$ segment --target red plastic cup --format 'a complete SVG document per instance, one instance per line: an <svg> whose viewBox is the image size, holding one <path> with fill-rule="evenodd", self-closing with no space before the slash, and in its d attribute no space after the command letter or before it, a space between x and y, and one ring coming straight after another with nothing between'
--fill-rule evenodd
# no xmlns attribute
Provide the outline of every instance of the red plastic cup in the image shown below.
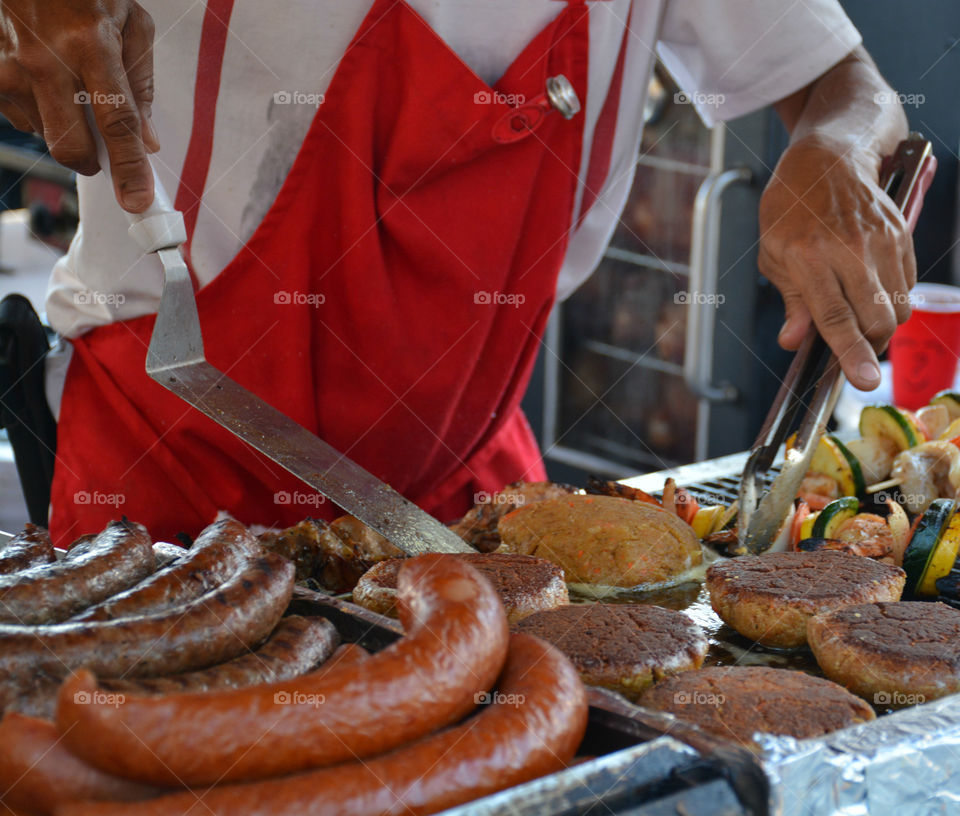
<svg viewBox="0 0 960 816"><path fill-rule="evenodd" d="M893 371L893 396L895 405L910 410L915 410L927 404L936 392L953 387L960 353L960 287L929 283L918 283L910 293L910 300L913 311L907 322L898 327L890 343L889 354Z"/></svg>

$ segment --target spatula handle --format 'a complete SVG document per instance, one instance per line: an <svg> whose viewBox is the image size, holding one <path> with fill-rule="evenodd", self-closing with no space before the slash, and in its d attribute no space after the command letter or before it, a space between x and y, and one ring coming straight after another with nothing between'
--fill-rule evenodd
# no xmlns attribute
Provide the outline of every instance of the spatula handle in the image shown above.
<svg viewBox="0 0 960 816"><path fill-rule="evenodd" d="M147 156L153 174L154 198L149 208L141 213L130 213L125 211L129 224L128 233L145 254L162 249L176 247L186 242L186 230L182 214L175 209L156 171L154 158ZM98 162L103 173L110 177L110 163L105 143L96 124L91 107L87 104L85 113L96 145Z"/></svg>

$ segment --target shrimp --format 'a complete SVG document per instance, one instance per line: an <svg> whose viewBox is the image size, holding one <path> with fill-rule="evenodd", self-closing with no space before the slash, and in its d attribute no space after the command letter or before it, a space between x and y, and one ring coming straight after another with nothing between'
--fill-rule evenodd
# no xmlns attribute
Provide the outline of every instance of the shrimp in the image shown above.
<svg viewBox="0 0 960 816"><path fill-rule="evenodd" d="M960 482L960 448L947 441L924 442L900 453L894 460L891 477L898 481L900 490L904 497L907 510L914 514L923 513L936 498L957 498Z"/></svg>
<svg viewBox="0 0 960 816"><path fill-rule="evenodd" d="M884 558L893 555L895 546L895 538L885 518L871 513L859 513L841 524L833 535L843 546L827 547L829 549L839 549L852 554L875 558Z"/></svg>
<svg viewBox="0 0 960 816"><path fill-rule="evenodd" d="M835 499L840 497L840 489L836 480L826 474L810 471L804 478L799 488L798 497L805 502L814 510L820 510Z"/></svg>

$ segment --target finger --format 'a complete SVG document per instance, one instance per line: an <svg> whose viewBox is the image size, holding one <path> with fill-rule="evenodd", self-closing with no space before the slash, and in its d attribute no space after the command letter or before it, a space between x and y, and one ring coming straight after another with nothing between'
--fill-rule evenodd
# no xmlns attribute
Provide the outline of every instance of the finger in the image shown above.
<svg viewBox="0 0 960 816"><path fill-rule="evenodd" d="M857 317L833 272L827 267L809 268L809 273L805 278L805 302L820 333L836 355L849 381L859 390L872 390L880 384L880 371L876 354L871 344L862 333Z"/></svg>
<svg viewBox="0 0 960 816"><path fill-rule="evenodd" d="M31 95L25 96L8 96L0 97L0 111L17 130L27 133L41 134L43 125L35 103Z"/></svg>
<svg viewBox="0 0 960 816"><path fill-rule="evenodd" d="M154 98L154 78L153 55L154 25L151 16L138 5L134 4L122 32L122 59L130 87L141 118L141 138L149 152L156 152L160 146L151 119L151 111Z"/></svg>
<svg viewBox="0 0 960 816"><path fill-rule="evenodd" d="M51 155L60 163L84 175L94 175L98 169L95 146L84 117L82 92L79 92L72 76L65 72L51 72L42 80L34 84L34 93L38 111L42 124L40 131Z"/></svg>
<svg viewBox="0 0 960 816"><path fill-rule="evenodd" d="M153 199L153 179L141 133L141 119L124 71L118 47L115 53L105 53L100 60L90 64L82 77L88 91L96 124L106 146L116 196L122 207L130 212L141 212L149 206Z"/></svg>
<svg viewBox="0 0 960 816"><path fill-rule="evenodd" d="M811 321L811 316L798 290L780 291L784 301L785 313L785 321L778 336L778 342L781 347L787 350L797 350L810 329Z"/></svg>

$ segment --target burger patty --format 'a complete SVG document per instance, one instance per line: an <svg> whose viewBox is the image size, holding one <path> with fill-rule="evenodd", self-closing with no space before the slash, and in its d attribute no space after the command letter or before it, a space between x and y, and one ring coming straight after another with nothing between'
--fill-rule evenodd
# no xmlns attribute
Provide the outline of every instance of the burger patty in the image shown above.
<svg viewBox="0 0 960 816"><path fill-rule="evenodd" d="M651 504L615 497L575 494L522 506L500 519L498 529L503 544L500 551L540 556L562 567L568 582L627 587L670 580L702 562L701 547L691 527L675 515Z"/></svg>
<svg viewBox="0 0 960 816"><path fill-rule="evenodd" d="M761 667L712 667L676 676L658 683L641 696L638 704L651 709L668 712L719 737L753 748L753 735L757 732L791 736L799 739L817 736L842 728L875 719L875 713L869 705L834 682L793 670Z"/></svg>
<svg viewBox="0 0 960 816"><path fill-rule="evenodd" d="M569 602L568 592L562 569L546 560L532 556L476 553L453 556L465 560L488 579L501 598L509 621L513 623L537 611L550 609ZM396 617L397 576L405 559L397 558L383 561L375 565L362 576L353 591L353 602L384 615Z"/></svg>
<svg viewBox="0 0 960 816"><path fill-rule="evenodd" d="M742 556L712 565L707 571L706 583L713 608L724 621L745 637L767 646L791 648L805 645L807 621L815 615L859 603L899 600L906 576L902 569L870 559L837 551L814 552L785 552Z"/></svg>
<svg viewBox="0 0 960 816"><path fill-rule="evenodd" d="M699 626L683 613L651 605L633 604L597 604L569 605L531 615L516 625L515 630L536 636L553 644L567 655L579 671L585 683L619 691L629 696L635 696L656 680L702 666L709 644Z"/></svg>
<svg viewBox="0 0 960 816"><path fill-rule="evenodd" d="M919 703L960 691L960 611L941 603L923 602L882 602L855 605L818 615L808 623L808 640L819 665L827 676L879 706L898 707Z"/></svg>

